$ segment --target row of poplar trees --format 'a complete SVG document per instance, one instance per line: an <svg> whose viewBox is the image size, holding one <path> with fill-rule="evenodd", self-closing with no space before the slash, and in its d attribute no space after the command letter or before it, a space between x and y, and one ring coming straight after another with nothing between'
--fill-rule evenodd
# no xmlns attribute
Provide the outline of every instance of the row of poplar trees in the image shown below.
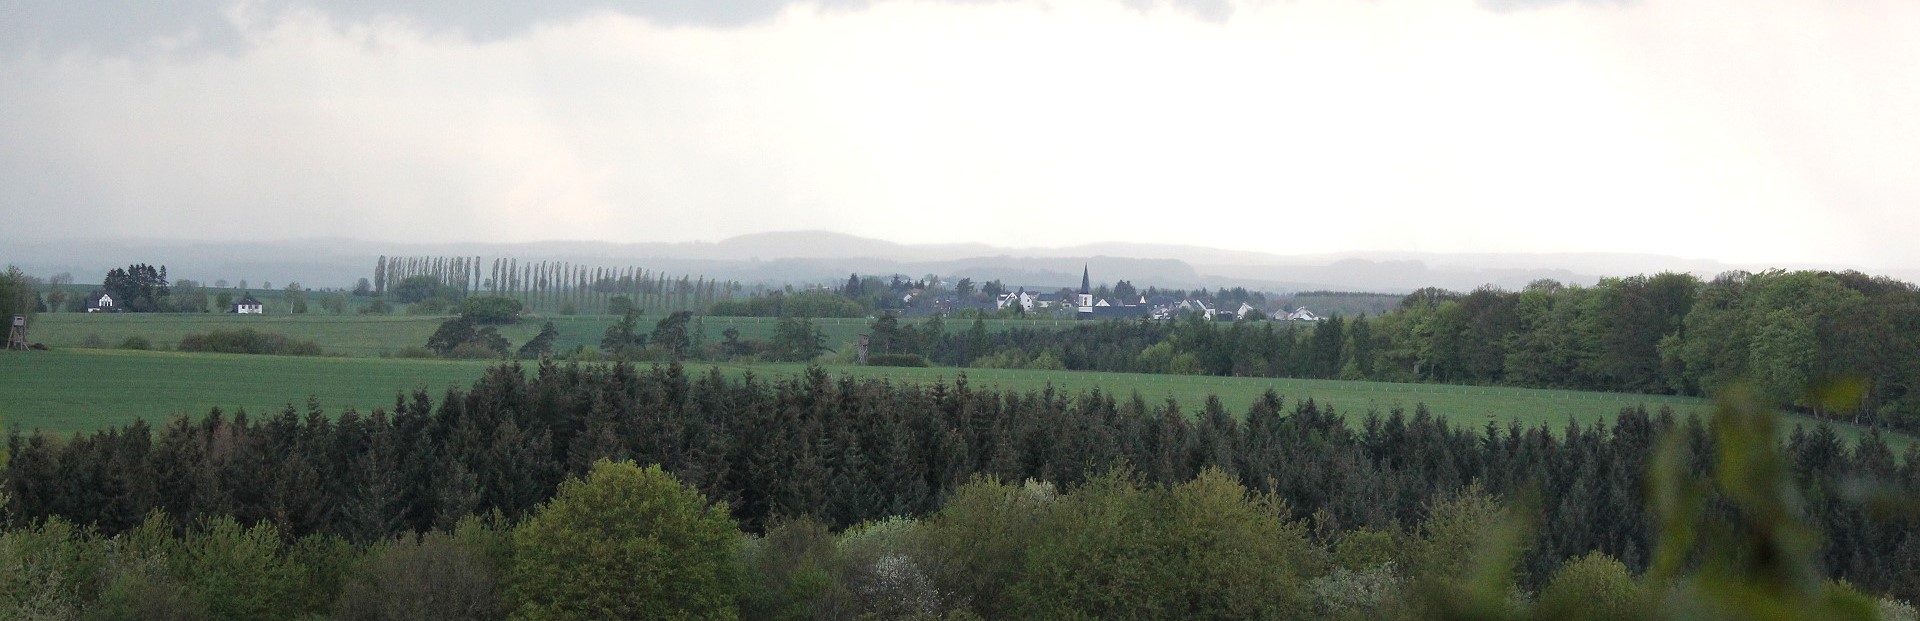
<svg viewBox="0 0 1920 621"><path fill-rule="evenodd" d="M561 261L522 261L517 258L496 258L486 262L480 257L380 256L375 264L373 290L381 296L407 277L430 276L466 295L481 294L516 298L532 311L601 314L621 314L632 308L662 312L703 311L716 301L740 293L745 287L738 282L707 279L703 276L674 276L633 266L601 267Z"/></svg>

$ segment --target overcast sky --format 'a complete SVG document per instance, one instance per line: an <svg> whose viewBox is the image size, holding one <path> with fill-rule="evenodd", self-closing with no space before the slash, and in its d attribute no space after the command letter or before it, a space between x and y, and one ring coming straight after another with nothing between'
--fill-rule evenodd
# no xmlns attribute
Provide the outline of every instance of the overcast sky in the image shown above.
<svg viewBox="0 0 1920 621"><path fill-rule="evenodd" d="M0 0L0 227L19 237L155 236L213 240L343 236L380 241L713 240L750 232L819 228L898 241L1057 246L1099 241L1182 243L1293 254L1357 250L1646 252L1738 262L1820 262L1891 268L1920 266L1920 3L1909 0L947 0L749 0L296 2Z"/></svg>

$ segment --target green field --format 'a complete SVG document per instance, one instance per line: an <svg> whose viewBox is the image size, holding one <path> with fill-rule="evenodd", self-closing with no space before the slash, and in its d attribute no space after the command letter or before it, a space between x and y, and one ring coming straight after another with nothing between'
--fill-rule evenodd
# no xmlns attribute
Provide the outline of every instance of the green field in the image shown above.
<svg viewBox="0 0 1920 621"><path fill-rule="evenodd" d="M243 328L283 334L291 338L315 341L328 353L372 358L396 352L407 346L423 346L428 338L450 316L301 314L295 315L46 313L35 316L29 340L58 348L88 347L90 341L105 348L115 347L130 337L143 337L159 349L172 349L185 335ZM499 330L516 347L537 334L543 322L551 319L560 333L555 350L565 351L581 345L596 349L606 329L619 318L612 316L552 316L532 318ZM727 328L736 328L746 339L766 339L772 336L777 320L768 318L699 317L705 338L717 342ZM828 347L839 348L868 330L871 319L812 319L826 334ZM998 331L1017 326L1068 326L1073 320L1027 320L995 319L986 321L989 330ZM642 327L647 329L660 317L649 315L642 318ZM963 330L970 322L949 322L948 330Z"/></svg>
<svg viewBox="0 0 1920 621"><path fill-rule="evenodd" d="M182 413L198 416L215 407L272 412L291 403L302 409L311 396L330 414L352 407L362 411L391 407L397 393L425 387L436 399L450 386L466 387L491 363L474 361L258 356L164 352L73 349L44 352L0 352L0 415L9 424L67 432L127 423L137 418L156 420ZM1073 395L1096 388L1128 397L1136 392L1153 403L1174 397L1189 414L1200 409L1208 395L1216 395L1237 415L1270 388L1290 400L1312 398L1357 419L1367 411L1425 403L1435 413L1476 429L1488 421L1552 426L1557 432L1569 419L1587 422L1610 417L1622 408L1644 404L1653 409L1668 405L1681 415L1705 411L1705 399L1532 389L1337 381L1207 377L1019 370L974 369L965 371L972 386L1034 392L1050 386ZM951 381L961 370L947 368L827 367L833 373L914 382ZM805 368L796 364L713 365L732 375L788 376ZM1843 436L1858 437L1860 429L1841 425ZM1789 423L1812 424L1811 418L1794 416ZM1903 436L1894 439L1900 449L1913 440ZM694 364L689 371L702 373L708 365Z"/></svg>

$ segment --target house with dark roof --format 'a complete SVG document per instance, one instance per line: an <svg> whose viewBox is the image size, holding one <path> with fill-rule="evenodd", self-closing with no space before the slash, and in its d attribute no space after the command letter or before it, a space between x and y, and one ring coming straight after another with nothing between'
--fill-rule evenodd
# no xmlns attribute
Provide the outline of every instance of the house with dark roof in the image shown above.
<svg viewBox="0 0 1920 621"><path fill-rule="evenodd" d="M249 294L246 294L231 307L230 312L237 314L264 314L264 305L258 300Z"/></svg>
<svg viewBox="0 0 1920 621"><path fill-rule="evenodd" d="M1083 277L1081 286L1076 296L1076 318L1081 319L1127 319L1152 316L1155 308L1144 304L1130 304L1124 299L1102 299L1096 300L1092 294L1089 268L1083 265Z"/></svg>

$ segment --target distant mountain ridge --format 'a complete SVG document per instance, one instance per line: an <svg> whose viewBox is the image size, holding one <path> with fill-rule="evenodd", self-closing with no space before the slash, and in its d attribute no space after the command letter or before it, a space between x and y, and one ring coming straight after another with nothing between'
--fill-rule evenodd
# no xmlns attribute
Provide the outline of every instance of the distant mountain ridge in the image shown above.
<svg viewBox="0 0 1920 621"><path fill-rule="evenodd" d="M485 261L503 257L605 266L638 265L652 270L769 285L839 282L850 273L1000 280L1009 286L1041 289L1077 287L1083 265L1092 272L1095 282L1108 284L1124 279L1143 287L1240 287L1277 292L1328 290L1400 293L1431 286L1467 291L1487 284L1514 290L1540 278L1590 285L1602 277L1685 271L1706 277L1734 269L1847 269L1843 266L1753 266L1648 254L1578 253L1451 254L1403 252L1366 252L1294 255L1183 245L1111 242L1053 248L1005 247L981 243L909 244L818 230L759 233L710 242L626 243L595 241L549 241L514 243L391 243L344 239L230 242L84 239L26 241L6 250L1 259L40 277L67 271L80 282L90 282L112 268L139 262L168 265L173 278L248 280L250 284L299 282L310 288L348 287L358 278L370 276L377 256L479 256ZM1860 270L1913 281L1920 273Z"/></svg>

